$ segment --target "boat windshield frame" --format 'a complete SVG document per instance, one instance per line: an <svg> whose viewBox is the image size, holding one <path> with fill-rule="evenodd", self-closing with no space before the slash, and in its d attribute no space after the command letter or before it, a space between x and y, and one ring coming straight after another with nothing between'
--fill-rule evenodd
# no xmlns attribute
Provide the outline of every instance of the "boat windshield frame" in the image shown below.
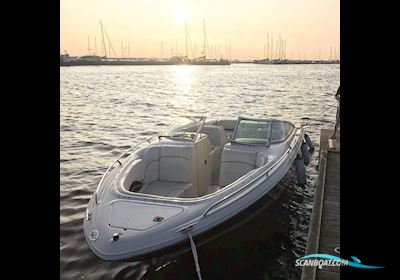
<svg viewBox="0 0 400 280"><path fill-rule="evenodd" d="M160 136L159 134L159 140L162 137L174 139L183 139L191 141L195 141L198 139L200 132L204 125L205 121L208 118L204 116L180 116L181 119L187 119L191 121L192 122L188 122L188 124L184 124L182 126L176 125L176 126L172 126L161 134ZM189 138L184 136L190 132L187 132L183 131L185 130L179 131L179 128L185 127L189 124L193 124L198 123L199 125L195 132L191 132L195 136ZM176 131L175 132L179 134L173 135L169 135L169 133L173 132L173 127L175 127Z"/></svg>
<svg viewBox="0 0 400 280"><path fill-rule="evenodd" d="M235 126L234 130L232 134L232 138L231 143L243 145L253 146L262 147L269 147L271 143L271 137L272 123L273 119L264 119L254 118L242 117L240 116ZM257 143L245 142L237 141L237 139L236 135L241 121L250 121L267 123L268 125L268 135L266 139L265 138L265 143L259 142L261 143ZM255 141L258 138L254 138Z"/></svg>

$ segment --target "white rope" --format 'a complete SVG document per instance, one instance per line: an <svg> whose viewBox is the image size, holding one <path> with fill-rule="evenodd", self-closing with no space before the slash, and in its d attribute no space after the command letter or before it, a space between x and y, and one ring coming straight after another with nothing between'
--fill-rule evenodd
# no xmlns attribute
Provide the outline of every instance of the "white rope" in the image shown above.
<svg viewBox="0 0 400 280"><path fill-rule="evenodd" d="M191 229L188 229L188 233L190 241L191 248L195 264L196 268L196 270L198 277L199 280L202 280L200 268L196 247L196 246L193 240L191 233Z"/></svg>
<svg viewBox="0 0 400 280"><path fill-rule="evenodd" d="M326 114L327 113L329 112L324 108L323 108L321 113L315 117L314 116L314 120L311 120L307 122L303 125L301 126L303 127L310 126L311 128L311 124L314 122L319 121L319 118ZM327 103L329 104L324 107L336 106L335 107L337 108L338 105L334 105L333 102L331 103ZM336 100L335 102L337 102Z"/></svg>

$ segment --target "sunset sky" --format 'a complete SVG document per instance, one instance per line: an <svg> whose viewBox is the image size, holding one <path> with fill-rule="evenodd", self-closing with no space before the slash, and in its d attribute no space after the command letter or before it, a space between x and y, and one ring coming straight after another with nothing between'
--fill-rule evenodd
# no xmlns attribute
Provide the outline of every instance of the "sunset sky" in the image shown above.
<svg viewBox="0 0 400 280"><path fill-rule="evenodd" d="M203 18L205 21L208 45L207 56L220 56L227 57L231 45L231 59L260 59L264 57L264 43L267 47L266 39L267 33L274 38L274 53L278 36L286 40L286 58L318 59L320 55L322 59L330 58L332 48L332 58L338 57L340 42L340 0L147 0L60 0L60 49L62 53L66 50L71 55L88 55L88 36L90 40L90 52L94 53L97 48L97 55L104 55L99 19L101 19L111 41L117 56L146 57L169 57L173 54L185 55L185 20L190 39L189 44L189 56L200 56L203 48ZM110 43L106 42L107 53ZM112 52L107 56L113 56Z"/></svg>

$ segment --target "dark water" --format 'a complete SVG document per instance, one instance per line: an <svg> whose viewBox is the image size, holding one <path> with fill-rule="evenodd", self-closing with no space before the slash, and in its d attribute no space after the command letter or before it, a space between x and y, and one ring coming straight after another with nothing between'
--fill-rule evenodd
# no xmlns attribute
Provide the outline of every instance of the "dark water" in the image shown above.
<svg viewBox="0 0 400 280"><path fill-rule="evenodd" d="M258 202L245 215L233 221L239 226L199 247L198 252L203 279L300 279L300 270L294 266L294 260L304 254L316 177L319 132L320 128L330 128L334 124L336 108L334 95L339 84L339 65L257 65L236 64L229 66L168 66L62 67L60 79L61 100L60 225L60 279L196 279L193 259L190 251L177 255L136 262L106 262L99 259L90 251L83 236L82 225L85 208L103 173L116 156L125 149L154 133L160 132L173 122L173 117L177 115L206 115L210 117L246 115L265 115L294 121L313 122L306 130L316 144L316 152L307 168L308 182L305 187L297 186L293 174L288 174L276 189L277 193Z"/></svg>

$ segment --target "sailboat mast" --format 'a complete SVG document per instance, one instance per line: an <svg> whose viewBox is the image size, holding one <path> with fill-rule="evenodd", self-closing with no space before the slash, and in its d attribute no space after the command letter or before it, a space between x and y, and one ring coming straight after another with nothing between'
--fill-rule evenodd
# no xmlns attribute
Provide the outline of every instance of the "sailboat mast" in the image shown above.
<svg viewBox="0 0 400 280"><path fill-rule="evenodd" d="M266 57L266 45L264 42L264 47L263 51L264 49L263 58L265 61Z"/></svg>
<svg viewBox="0 0 400 280"><path fill-rule="evenodd" d="M206 34L205 25L205 21L203 18L203 51L204 59L206 59Z"/></svg>
<svg viewBox="0 0 400 280"><path fill-rule="evenodd" d="M88 49L88 54L91 54L90 42L90 38L88 35L88 47L87 51Z"/></svg>
<svg viewBox="0 0 400 280"><path fill-rule="evenodd" d="M95 46L95 53L93 54L97 55L97 41L95 36L94 40Z"/></svg>
<svg viewBox="0 0 400 280"><path fill-rule="evenodd" d="M102 21L100 20L101 31L102 35L102 40L104 51L105 52L104 57L107 58L107 53L104 37L104 33Z"/></svg>
<svg viewBox="0 0 400 280"><path fill-rule="evenodd" d="M280 60L282 60L282 42L281 35L279 35L278 46L279 61Z"/></svg>
<svg viewBox="0 0 400 280"><path fill-rule="evenodd" d="M285 55L286 49L286 40L282 38L282 59L285 60L285 59L286 53Z"/></svg>
<svg viewBox="0 0 400 280"><path fill-rule="evenodd" d="M271 51L271 60L275 59L274 58L274 50L273 46L274 48L273 43L273 38L271 35L271 45L270 43Z"/></svg>
<svg viewBox="0 0 400 280"><path fill-rule="evenodd" d="M186 59L188 56L188 48L187 33L187 24L185 20L185 37L186 51Z"/></svg>
<svg viewBox="0 0 400 280"><path fill-rule="evenodd" d="M337 58L336 59L337 55L336 50L336 46L334 46L334 51L333 60L336 60Z"/></svg>

